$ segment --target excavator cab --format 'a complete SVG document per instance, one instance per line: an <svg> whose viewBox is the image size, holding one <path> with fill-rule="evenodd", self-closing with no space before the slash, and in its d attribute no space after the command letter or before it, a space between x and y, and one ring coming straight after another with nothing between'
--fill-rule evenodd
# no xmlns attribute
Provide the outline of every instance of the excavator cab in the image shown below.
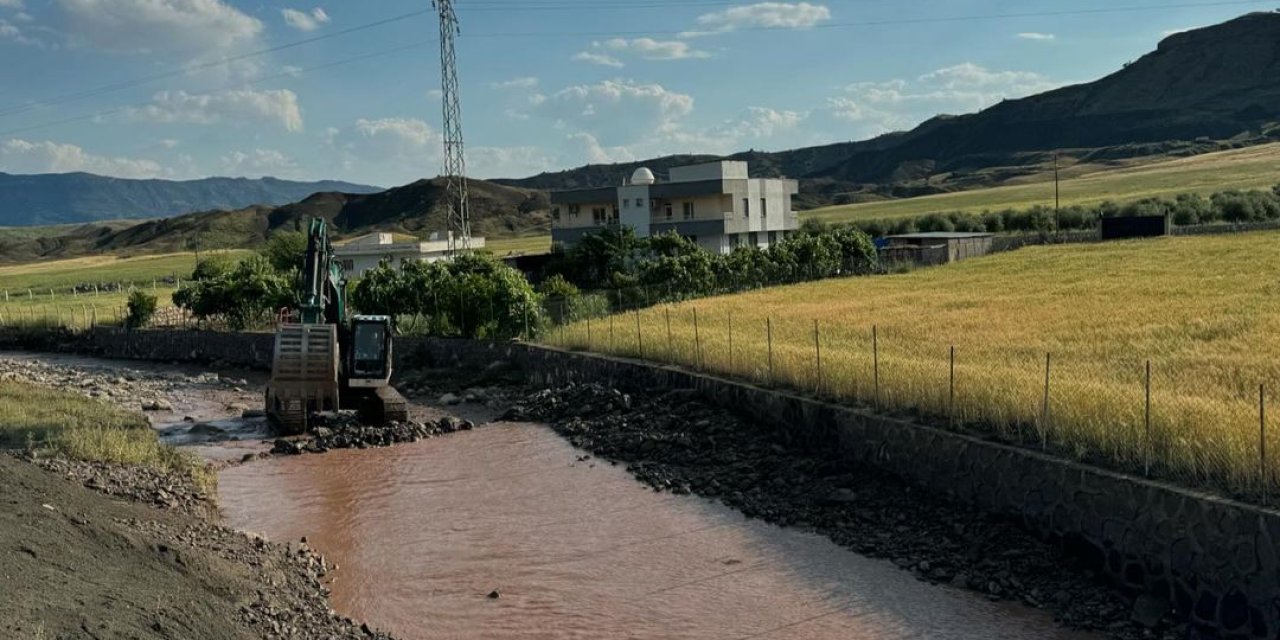
<svg viewBox="0 0 1280 640"><path fill-rule="evenodd" d="M391 372L392 327L389 317L357 315L352 318L350 359L348 363L349 385L355 388L373 388L388 385Z"/></svg>

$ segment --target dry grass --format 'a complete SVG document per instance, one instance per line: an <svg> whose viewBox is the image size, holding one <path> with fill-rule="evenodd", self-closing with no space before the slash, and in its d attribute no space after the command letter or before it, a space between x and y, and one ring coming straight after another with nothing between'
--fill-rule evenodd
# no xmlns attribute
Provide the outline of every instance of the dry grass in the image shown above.
<svg viewBox="0 0 1280 640"><path fill-rule="evenodd" d="M1258 386L1280 395L1280 256L1274 249L1280 233L1255 234L1034 248L901 275L816 282L642 310L638 341L635 313L594 320L589 330L584 322L550 334L551 343L692 365L760 382L770 381L766 320L772 323L772 381L812 392L819 386L814 334L816 319L821 351L821 393L946 417L951 412L949 350L956 347L954 414L957 421L981 426L1009 438L1037 445L1043 435L1049 445L1083 459L1106 461L1129 470L1144 469L1149 459L1159 474L1247 493L1260 487ZM1151 427L1147 435L1144 379L1147 360L1153 365ZM1043 410L1046 354L1052 354L1048 421ZM1270 451L1280 451L1280 438L1268 437ZM872 327L876 326L878 354L873 354ZM1280 475L1268 471L1267 481L1274 486ZM873 360L879 355L878 394Z"/></svg>
<svg viewBox="0 0 1280 640"><path fill-rule="evenodd" d="M0 382L0 448L23 448L53 452L77 459L146 467L191 475L202 488L209 489L214 478L199 461L160 442L143 416L78 394L9 380Z"/></svg>
<svg viewBox="0 0 1280 640"><path fill-rule="evenodd" d="M1061 184L1062 205L1095 205L1108 200L1123 202L1158 196L1173 196L1180 193L1193 192L1205 195L1231 189L1269 189L1280 180L1280 143L1276 143L1170 160L1112 168L1094 166L1071 169L1064 174ZM917 217L932 213L957 211L978 212L1010 208L1023 209L1038 205L1052 206L1054 201L1052 173L1040 175L1034 182L930 196L863 204L828 207L805 212L801 215L831 222Z"/></svg>

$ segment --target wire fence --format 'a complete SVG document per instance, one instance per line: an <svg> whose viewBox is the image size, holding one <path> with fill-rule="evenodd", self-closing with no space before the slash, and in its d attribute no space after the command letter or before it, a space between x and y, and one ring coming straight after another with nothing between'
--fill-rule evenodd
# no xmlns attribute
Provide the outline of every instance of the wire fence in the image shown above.
<svg viewBox="0 0 1280 640"><path fill-rule="evenodd" d="M1267 505L1280 486L1280 475L1272 458L1280 443L1267 421L1274 410L1270 380L1237 371L1208 371L1135 353L1119 353L1103 362L1088 354L972 341L941 342L913 327L851 326L827 318L775 317L729 309L713 300L598 313L600 296L626 301L630 295L613 293L557 301L560 323L549 326L538 340L544 344L666 363L870 408L1125 472L1218 491Z"/></svg>

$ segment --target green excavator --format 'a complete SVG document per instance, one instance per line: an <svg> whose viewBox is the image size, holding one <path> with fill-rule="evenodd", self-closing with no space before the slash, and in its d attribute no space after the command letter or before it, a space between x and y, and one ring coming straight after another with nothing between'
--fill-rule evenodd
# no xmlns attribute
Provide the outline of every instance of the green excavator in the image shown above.
<svg viewBox="0 0 1280 640"><path fill-rule="evenodd" d="M335 260L325 219L315 218L310 221L304 263L298 282L299 305L296 310L285 310L279 319L275 338L271 379L265 393L265 410L269 419L283 435L304 434L314 413L355 409L364 423L374 425L408 421L406 399L390 385L393 338L393 326L389 316L360 315L348 316L343 271Z"/></svg>

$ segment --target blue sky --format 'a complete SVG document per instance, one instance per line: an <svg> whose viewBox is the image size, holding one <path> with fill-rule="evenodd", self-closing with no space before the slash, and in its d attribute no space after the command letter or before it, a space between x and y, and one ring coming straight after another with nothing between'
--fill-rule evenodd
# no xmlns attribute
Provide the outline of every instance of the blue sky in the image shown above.
<svg viewBox="0 0 1280 640"><path fill-rule="evenodd" d="M725 153L751 148L774 150L868 137L913 126L935 114L972 112L1001 100L1100 77L1151 50L1167 33L1220 22L1275 3L1156 0L823 0L755 3L720 0L455 0L463 30L458 45L469 168L478 177L521 177L543 171L680 152ZM428 0L255 1L231 0L0 0L0 172L21 173L84 171L124 177L193 178L214 175L308 179L333 178L389 186L439 173L441 147L437 24Z"/></svg>

